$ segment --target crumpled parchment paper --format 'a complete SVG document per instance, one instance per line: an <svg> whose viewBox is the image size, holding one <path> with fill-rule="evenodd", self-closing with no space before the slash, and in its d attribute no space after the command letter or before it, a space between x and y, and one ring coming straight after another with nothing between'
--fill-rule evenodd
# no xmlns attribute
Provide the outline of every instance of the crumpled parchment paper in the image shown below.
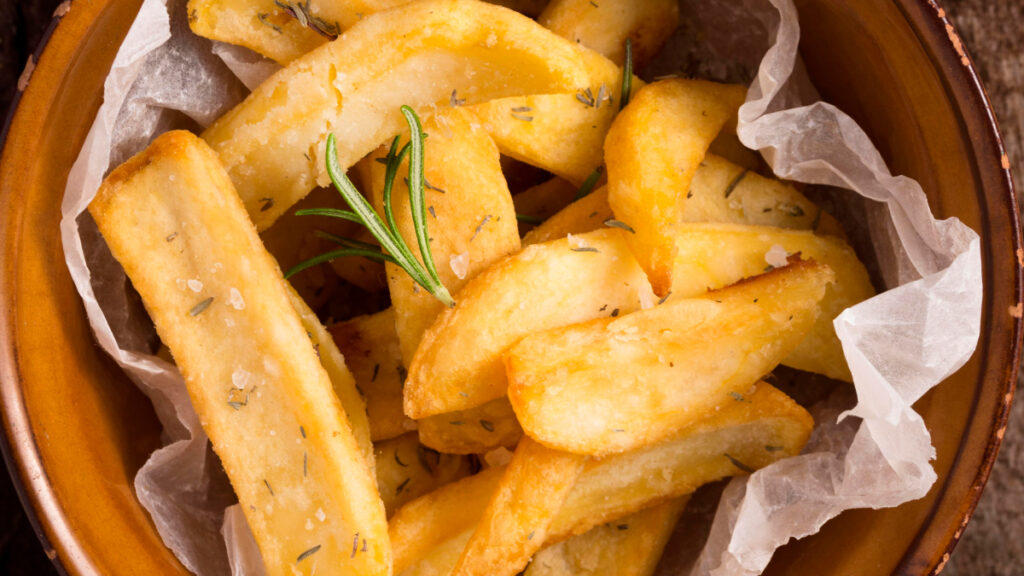
<svg viewBox="0 0 1024 576"><path fill-rule="evenodd" d="M759 150L780 178L841 188L868 200L877 215L873 237L898 239L898 243L877 242L876 253L891 289L842 313L834 322L855 381L856 405L847 412L815 406L818 427L804 453L729 483L722 496L707 541L690 575L743 576L759 574L782 543L816 532L822 524L845 509L890 507L924 496L937 477L929 462L936 456L923 421L911 405L927 391L963 365L974 351L980 331L982 280L979 236L956 219L934 220L919 184L905 177L891 175L876 149L854 121L831 105L819 102L796 55L800 31L792 0L695 0L683 3L687 25L700 30L701 45L689 52L690 61L660 62L653 71L694 72L719 80L753 79L746 103L741 109L738 133L745 146ZM119 266L113 261L86 210L105 173L171 128L201 129L233 105L277 67L246 51L197 38L187 30L184 0L145 0L105 82L103 104L69 177L62 208L61 232L67 263L100 344L150 398L164 427L166 445L153 454L134 479L137 496L151 515L164 542L188 569L202 576L263 574L258 551L217 459L212 454L176 368L153 354L153 328Z"/></svg>

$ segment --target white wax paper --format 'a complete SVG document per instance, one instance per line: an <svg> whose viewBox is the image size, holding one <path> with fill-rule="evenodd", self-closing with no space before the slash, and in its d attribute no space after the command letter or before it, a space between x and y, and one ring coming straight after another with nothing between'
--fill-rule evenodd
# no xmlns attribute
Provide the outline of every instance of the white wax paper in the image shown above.
<svg viewBox="0 0 1024 576"><path fill-rule="evenodd" d="M891 173L858 125L833 106L818 103L797 56L799 26L791 0L694 0L682 3L686 26L697 29L700 45L689 50L690 62L667 58L651 66L652 72L697 72L719 80L749 79L757 70L745 105L741 108L738 133L745 146L760 150L780 178L843 188L871 200L867 210L884 279L899 286L846 311L834 322L856 382L857 406L842 414L831 404L812 407L818 425L805 453L731 482L724 492L706 544L691 575L752 575L761 573L776 548L792 538L811 534L844 509L892 507L924 495L937 478L929 462L935 456L926 427L911 405L925 392L964 364L975 348L980 329L982 281L979 237L956 219L934 220L918 183ZM202 128L235 103L277 67L243 50L198 39L186 29L184 0L145 0L106 80L103 105L70 174L62 208L61 232L67 261L99 343L151 399L165 430L166 445L152 455L135 478L136 492L166 544L189 570L202 575L263 574L258 552L237 506L230 488L198 422L177 370L153 354L153 329L119 266L113 261L86 210L105 173L170 128Z"/></svg>

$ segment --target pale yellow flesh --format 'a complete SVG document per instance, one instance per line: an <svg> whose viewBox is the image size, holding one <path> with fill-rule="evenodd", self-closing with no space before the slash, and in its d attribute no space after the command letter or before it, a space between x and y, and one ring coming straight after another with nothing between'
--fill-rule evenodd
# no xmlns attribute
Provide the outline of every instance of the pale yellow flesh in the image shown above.
<svg viewBox="0 0 1024 576"><path fill-rule="evenodd" d="M653 308L533 334L522 339L505 356L509 382L508 397L527 435L548 446L581 454L604 455L635 449L667 438L681 427L689 426L746 393L757 380L769 372L799 344L813 327L826 286L834 280L834 273L824 265L802 262L781 268L736 285L692 299L673 298Z"/></svg>
<svg viewBox="0 0 1024 576"><path fill-rule="evenodd" d="M163 341L169 346L183 374L195 408L239 499L270 575L310 574L331 565L341 574L389 574L390 553L384 509L369 468L341 404L297 314L279 270L262 245L228 177L209 148L189 133L172 131L155 140L146 151L125 163L107 178L89 209L115 257L120 261L146 305Z"/></svg>
<svg viewBox="0 0 1024 576"><path fill-rule="evenodd" d="M464 456L438 453L421 445L415 433L408 433L398 437L376 443L374 447L377 462L376 475L378 489L389 516L406 503L472 473L472 465L469 459Z"/></svg>
<svg viewBox="0 0 1024 576"><path fill-rule="evenodd" d="M570 93L537 92L531 95L501 98L479 104L472 108L503 154L552 173L579 187L603 162L605 137L620 107L621 84L622 72L614 63L595 52L581 47L578 51L586 66L591 82ZM635 77L631 92L636 93L644 83Z"/></svg>
<svg viewBox="0 0 1024 576"><path fill-rule="evenodd" d="M781 362L785 365L847 381L852 381L841 346L833 327L833 320L845 309L875 295L867 272L852 249L839 237L815 235L808 231L795 231L769 227L726 224L683 224L678 228L676 239L678 251L673 272L672 298L695 296L708 290L721 288L745 278L759 274L771 266L766 260L766 254L775 247L828 266L835 274L835 282L828 286L820 303L821 313L807 337Z"/></svg>
<svg viewBox="0 0 1024 576"><path fill-rule="evenodd" d="M343 355L359 389L365 397L371 437L374 442L397 437L409 431L410 420L405 417L402 410L402 386L405 369L401 357L394 325L394 312L391 308L374 314L361 316L331 326L329 330L336 345Z"/></svg>
<svg viewBox="0 0 1024 576"><path fill-rule="evenodd" d="M582 576L586 575L615 576L652 576L661 557L665 546L686 506L690 496L683 496L629 515L611 522L596 526L588 531L548 547L536 553L525 572L525 576Z"/></svg>
<svg viewBox="0 0 1024 576"><path fill-rule="evenodd" d="M507 384L501 355L521 338L536 331L565 326L607 315L617 308L622 314L653 304L654 298L645 275L630 252L622 230L608 229L528 247L498 263L474 279L455 295L458 305L443 312L426 333L409 368L404 401L406 414L416 419L476 407L505 395Z"/></svg>
<svg viewBox="0 0 1024 576"><path fill-rule="evenodd" d="M551 545L649 507L690 494L701 485L745 472L742 468L758 469L778 460L799 454L814 427L810 415L783 393L763 382L742 400L733 402L694 426L678 431L676 437L643 449L588 462L550 526L545 545ZM414 567L408 574L435 574L440 572L417 572L417 561L422 558L432 558L432 570L444 568L438 564L447 559L451 570L458 555L451 552L477 524L501 480L505 468L500 466L463 479L407 504L392 519L389 530L395 555L395 573Z"/></svg>
<svg viewBox="0 0 1024 576"><path fill-rule="evenodd" d="M521 571L546 540L548 528L572 489L587 457L549 449L525 437L517 447L495 492L485 510L475 532L468 542L453 572L453 576L511 576Z"/></svg>
<svg viewBox="0 0 1024 576"><path fill-rule="evenodd" d="M424 131L430 135L425 142L425 179L431 186L425 190L426 220L432 256L440 281L454 295L472 278L501 258L519 250L520 242L514 206L501 168L498 150L473 113L460 107L439 111L424 124ZM423 335L445 308L444 304L416 283L401 267L390 263L385 266L403 359L409 365ZM420 258L410 206L408 189L404 181L408 168L407 162L399 170L392 192L391 204L398 230L416 257ZM379 214L383 214L384 165L374 162L373 177L373 202Z"/></svg>
<svg viewBox="0 0 1024 576"><path fill-rule="evenodd" d="M445 453L454 454L481 454L500 447L514 448L522 436L523 432L507 399L503 397L473 408L426 417L417 421L420 441L425 445Z"/></svg>
<svg viewBox="0 0 1024 576"><path fill-rule="evenodd" d="M538 19L543 26L562 36L598 52L621 66L625 60L625 44L627 38L631 39L634 66L641 68L660 50L662 45L674 31L679 22L679 9L677 0L552 0Z"/></svg>
<svg viewBox="0 0 1024 576"><path fill-rule="evenodd" d="M399 106L407 105L428 117L435 105L448 106L454 90L457 98L472 104L497 98L536 93L571 93L589 84L589 76L578 48L513 11L472 0L425 0L366 17L337 39L299 58L264 82L244 101L204 131L203 136L221 158L256 226L262 230L316 186L329 184L324 158L327 135L332 132L337 136L339 164L344 171L401 130L405 124ZM262 211L270 198L273 205Z"/></svg>
<svg viewBox="0 0 1024 576"><path fill-rule="evenodd" d="M745 95L745 87L694 80L672 79L658 82L642 88L613 122L604 146L608 178L609 203L617 219L630 225L637 232L630 237L631 246L649 275L655 292L663 296L669 289L674 246L673 228L680 215L680 191L688 190L708 147L742 103Z"/></svg>

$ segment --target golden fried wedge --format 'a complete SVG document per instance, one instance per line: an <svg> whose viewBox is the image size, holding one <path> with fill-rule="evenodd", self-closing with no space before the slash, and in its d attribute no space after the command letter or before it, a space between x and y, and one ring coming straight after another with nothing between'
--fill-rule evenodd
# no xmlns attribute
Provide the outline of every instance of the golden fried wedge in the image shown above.
<svg viewBox="0 0 1024 576"><path fill-rule="evenodd" d="M605 142L605 156L608 177L609 203L617 219L627 223L637 231L630 238L630 244L650 278L655 292L663 296L669 289L674 247L673 228L680 215L680 191L688 190L708 147L742 103L745 95L745 87L695 80L671 79L649 85L640 90L613 123Z"/></svg>
<svg viewBox="0 0 1024 576"><path fill-rule="evenodd" d="M835 282L827 287L820 305L821 313L807 337L781 362L786 365L851 382L851 376L832 323L843 310L873 296L874 292L867 271L849 246L839 238L832 236L819 236L807 231L792 231L768 227L725 224L685 224L678 227L676 240L678 249L673 275L672 298L695 296L708 290L721 288L747 277L754 276L773 266L766 261L766 254L773 249L785 251L774 256L775 261L793 253L826 265L835 273Z"/></svg>
<svg viewBox="0 0 1024 576"><path fill-rule="evenodd" d="M457 306L444 311L424 336L410 367L404 398L405 414L417 419L475 407L504 396L507 385L501 355L522 337L535 331L569 325L610 314L614 309L624 313L653 305L654 297L644 274L630 252L622 230L610 229L529 247L495 265L474 279L455 295Z"/></svg>
<svg viewBox="0 0 1024 576"><path fill-rule="evenodd" d="M472 278L499 259L519 250L520 242L514 205L502 172L497 148L470 111L460 108L452 108L437 113L425 123L424 130L431 135L425 142L425 177L430 186L424 191L431 252L440 280L451 293L455 294ZM439 300L416 284L401 267L390 263L385 265L402 357L409 364L425 332L445 307ZM395 182L392 194L392 206L398 230L404 238L413 239L416 235L409 203L408 187L400 180ZM373 201L379 214L383 214L384 165L374 162L373 179ZM410 241L414 255L420 257L419 247ZM408 173L404 166L398 173Z"/></svg>
<svg viewBox="0 0 1024 576"><path fill-rule="evenodd" d="M615 218L608 203L608 196L607 187L602 187L590 194L574 202L528 233L523 239L523 245L531 245L566 237L570 234L578 235L593 231L609 225L605 223Z"/></svg>
<svg viewBox="0 0 1024 576"><path fill-rule="evenodd" d="M526 434L552 448L600 456L638 448L661 440L733 400L732 395L745 393L758 379L768 373L802 341L812 327L819 313L818 304L835 275L828 267L810 262L799 262L698 298L669 300L654 308L536 333L522 339L505 356L509 383L508 396Z"/></svg>
<svg viewBox="0 0 1024 576"><path fill-rule="evenodd" d="M727 405L691 426L677 431L670 439L638 450L588 462L550 529L549 541L555 542L661 502L691 493L704 484L731 476L751 473L780 459L800 454L815 424L807 411L772 386L760 381L753 391Z"/></svg>
<svg viewBox="0 0 1024 576"><path fill-rule="evenodd" d="M552 0L538 18L538 22L555 33L596 51L621 66L625 59L625 43L627 38L631 39L634 66L641 69L660 50L662 45L673 33L679 22L679 8L676 0L605 0L598 2L587 0Z"/></svg>
<svg viewBox="0 0 1024 576"><path fill-rule="evenodd" d="M348 419L354 436L363 454L365 460L372 472L375 462L366 401L360 392L353 374L346 364L345 358L335 344L331 335L321 323L316 315L293 288L285 281L289 300L298 317L321 364L330 379L334 392L340 401Z"/></svg>
<svg viewBox="0 0 1024 576"><path fill-rule="evenodd" d="M203 142L186 132L169 132L109 175L89 208L100 230L141 296L163 341L169 346L183 374L195 408L239 498L270 575L310 574L319 566L335 566L339 574L389 574L390 553L384 509L368 466L341 404L301 322L277 266L262 245L228 177L212 151ZM353 541L359 544L353 558Z"/></svg>
<svg viewBox="0 0 1024 576"><path fill-rule="evenodd" d="M639 450L588 461L551 525L545 544L553 544L654 505L690 494L700 486L726 477L750 472L801 452L813 428L813 421L806 411L774 387L762 382L749 394L732 402L698 423L680 430L670 439ZM501 466L448 485L401 508L392 519L389 530L395 555L395 572L400 574L421 558L431 558L434 570L444 569L440 562L449 561L448 570L454 568L455 554L434 551L451 550L455 541L463 541L483 515L483 510L496 490L504 470ZM432 574L448 572L419 572L418 567L408 574Z"/></svg>
<svg viewBox="0 0 1024 576"><path fill-rule="evenodd" d="M419 442L416 433L409 433L398 437L377 443L374 447L377 463L376 475L378 490L384 503L386 511L390 515L407 502L433 491L444 485L469 475L474 469L468 457L440 453L423 446Z"/></svg>
<svg viewBox="0 0 1024 576"><path fill-rule="evenodd" d="M718 156L742 167L756 172L761 170L765 165L758 153L745 147L740 141L737 134L737 126L738 116L733 115L709 147L708 154Z"/></svg>
<svg viewBox="0 0 1024 576"><path fill-rule="evenodd" d="M364 16L406 3L410 0L376 0L371 2L356 0L336 0L309 2L301 0L289 0L278 2L271 0L190 0L188 4L190 27L195 34L215 40L244 46L284 65L327 42L329 38L352 26Z"/></svg>
<svg viewBox="0 0 1024 576"><path fill-rule="evenodd" d="M504 473L505 467L498 467L485 470L442 487L403 506L390 519L388 531L393 551L393 570L395 574L401 574L420 559L425 558L434 550L465 533L474 530L488 503L498 486ZM455 554L447 570L452 570L459 554Z"/></svg>
<svg viewBox="0 0 1024 576"><path fill-rule="evenodd" d="M708 153L699 167L685 197L680 196L679 222L715 222L769 226L790 229L812 230L818 233L844 237L842 227L835 218L822 210L790 185L775 179L763 177L751 171L717 156Z"/></svg>
<svg viewBox="0 0 1024 576"><path fill-rule="evenodd" d="M267 80L244 101L208 128L203 136L221 158L257 228L264 229L315 186L329 184L324 158L327 134L337 135L339 163L344 170L400 131L404 123L399 106L408 105L427 116L432 106L458 99L470 104L509 96L540 93L572 93L590 83L579 49L516 12L473 0L425 0L366 17L334 41L303 56Z"/></svg>
<svg viewBox="0 0 1024 576"><path fill-rule="evenodd" d="M522 436L522 430L507 398L503 397L473 408L427 417L417 421L420 441L425 445L444 453L453 454L481 454L499 447L514 448Z"/></svg>
<svg viewBox="0 0 1024 576"><path fill-rule="evenodd" d="M689 496L683 496L602 525L598 525L586 532L548 547L536 553L525 572L525 576L579 576L584 575L619 576L650 576L654 573L665 546L675 527L688 501Z"/></svg>
<svg viewBox="0 0 1024 576"><path fill-rule="evenodd" d="M605 137L619 109L622 72L614 63L593 51L582 48L578 51L586 64L590 79L590 84L580 86L578 91L556 94L539 92L532 95L501 98L471 107L497 144L501 153L559 176L579 187L603 162ZM632 92L636 93L644 83L634 77Z"/></svg>
<svg viewBox="0 0 1024 576"><path fill-rule="evenodd" d="M540 549L547 536L547 529L571 491L583 467L586 457L550 449L525 437L519 444L497 488L453 572L453 576L489 576L514 575L522 570L536 551Z"/></svg>
<svg viewBox="0 0 1024 576"><path fill-rule="evenodd" d="M684 213L684 222L724 222L767 225L790 229L814 229L819 233L844 238L844 232L836 219L820 209L791 186L777 180L762 177L709 153L699 167L685 201L692 204L692 209ZM564 237L568 234L583 234L609 225L632 229L628 222L609 222L614 216L609 205L607 187L602 187L585 197L567 206L524 236L523 245L529 245ZM727 197L731 182L737 182Z"/></svg>
<svg viewBox="0 0 1024 576"><path fill-rule="evenodd" d="M371 437L374 442L397 437L409 431L411 422L404 415L402 409L402 387L406 370L402 361L394 326L394 312L390 308L375 314L360 316L329 327L330 333L352 372L356 385L365 397Z"/></svg>

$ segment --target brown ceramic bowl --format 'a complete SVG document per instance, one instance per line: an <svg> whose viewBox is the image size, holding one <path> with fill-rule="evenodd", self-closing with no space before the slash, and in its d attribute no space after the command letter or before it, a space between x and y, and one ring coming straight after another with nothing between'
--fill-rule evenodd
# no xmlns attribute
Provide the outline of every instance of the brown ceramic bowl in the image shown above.
<svg viewBox="0 0 1024 576"><path fill-rule="evenodd" d="M769 573L830 575L933 574L941 570L976 505L1005 430L1021 341L1021 321L1009 312L1022 299L1021 239L1009 168L991 110L976 73L943 11L926 0L798 0L803 28L802 50L813 78L824 97L854 116L873 138L894 172L915 177L928 193L933 211L940 217L957 216L982 235L985 285L981 340L972 361L915 405L930 427L939 457L935 464L940 479L925 498L891 510L846 512L815 536L783 548L772 563ZM132 477L150 452L159 446L159 426L148 402L95 344L65 265L58 231L61 197L68 173L100 103L105 74L141 0L74 0L37 61L10 125L0 167L0 382L5 456L48 555L68 573L113 575L186 573L164 546L133 493Z"/></svg>

